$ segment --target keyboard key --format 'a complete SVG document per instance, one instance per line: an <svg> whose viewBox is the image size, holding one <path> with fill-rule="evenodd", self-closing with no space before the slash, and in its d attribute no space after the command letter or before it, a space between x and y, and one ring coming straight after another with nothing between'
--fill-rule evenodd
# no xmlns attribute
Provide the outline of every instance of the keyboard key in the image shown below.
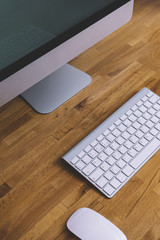
<svg viewBox="0 0 160 240"><path fill-rule="evenodd" d="M92 164L97 167L103 162L100 160L101 159L96 158L92 161Z"/></svg>
<svg viewBox="0 0 160 240"><path fill-rule="evenodd" d="M114 187L116 190L121 184L121 183L118 179L114 178L110 183L110 185Z"/></svg>
<svg viewBox="0 0 160 240"><path fill-rule="evenodd" d="M124 124L120 124L118 127L118 129L122 132L124 132L126 130L126 126Z"/></svg>
<svg viewBox="0 0 160 240"><path fill-rule="evenodd" d="M102 163L102 165L100 167L106 172L110 167L110 165L106 162Z"/></svg>
<svg viewBox="0 0 160 240"><path fill-rule="evenodd" d="M139 109L140 111L144 113L145 111L146 113L147 109L146 107L142 105Z"/></svg>
<svg viewBox="0 0 160 240"><path fill-rule="evenodd" d="M141 116L138 120L138 121L142 126L146 121L146 119Z"/></svg>
<svg viewBox="0 0 160 240"><path fill-rule="evenodd" d="M159 100L159 97L155 95L154 95L150 98L149 99L149 100L152 104Z"/></svg>
<svg viewBox="0 0 160 240"><path fill-rule="evenodd" d="M106 136L111 132L107 129L107 130L103 132L103 135Z"/></svg>
<svg viewBox="0 0 160 240"><path fill-rule="evenodd" d="M138 138L142 138L143 134L144 135L142 131L140 130L138 130L135 134Z"/></svg>
<svg viewBox="0 0 160 240"><path fill-rule="evenodd" d="M127 152L127 148L126 147L122 145L118 150L120 153L125 154Z"/></svg>
<svg viewBox="0 0 160 240"><path fill-rule="evenodd" d="M124 143L125 139L124 141L124 137L123 139L121 136L117 138L116 141L116 142L120 144L120 145Z"/></svg>
<svg viewBox="0 0 160 240"><path fill-rule="evenodd" d="M119 146L119 144L114 141L111 145L110 143L110 147L114 150L116 150Z"/></svg>
<svg viewBox="0 0 160 240"><path fill-rule="evenodd" d="M112 124L109 128L110 131L113 131L116 127L116 125Z"/></svg>
<svg viewBox="0 0 160 240"><path fill-rule="evenodd" d="M126 115L129 116L132 114L132 111L130 110L126 112Z"/></svg>
<svg viewBox="0 0 160 240"><path fill-rule="evenodd" d="M150 90L149 93L148 92L147 97L151 97L153 94Z"/></svg>
<svg viewBox="0 0 160 240"><path fill-rule="evenodd" d="M115 189L109 184L107 184L103 190L109 195L112 195L114 193Z"/></svg>
<svg viewBox="0 0 160 240"><path fill-rule="evenodd" d="M142 138L139 142L142 146L146 146L146 145L148 142L148 140L144 138Z"/></svg>
<svg viewBox="0 0 160 240"><path fill-rule="evenodd" d="M118 166L114 165L115 166L111 167L110 171L115 174L117 174L119 172L120 168Z"/></svg>
<svg viewBox="0 0 160 240"><path fill-rule="evenodd" d="M150 132L153 136L156 136L157 135L159 131L157 129L153 128Z"/></svg>
<svg viewBox="0 0 160 240"><path fill-rule="evenodd" d="M133 122L133 126L137 131L142 125L140 123L136 122L134 124Z"/></svg>
<svg viewBox="0 0 160 240"><path fill-rule="evenodd" d="M113 149L109 147L108 147L103 151L109 156L113 153Z"/></svg>
<svg viewBox="0 0 160 240"><path fill-rule="evenodd" d="M77 156L71 160L71 163L74 164L78 162L79 160L79 158Z"/></svg>
<svg viewBox="0 0 160 240"><path fill-rule="evenodd" d="M117 162L117 166L121 168L122 169L126 164L126 162L121 159Z"/></svg>
<svg viewBox="0 0 160 240"><path fill-rule="evenodd" d="M101 141L101 145L106 148L110 143L108 140L104 139Z"/></svg>
<svg viewBox="0 0 160 240"><path fill-rule="evenodd" d="M156 104L153 105L153 107L156 111L160 110L160 105L156 103Z"/></svg>
<svg viewBox="0 0 160 240"><path fill-rule="evenodd" d="M133 122L137 119L136 116L134 116L133 114L129 116L129 120Z"/></svg>
<svg viewBox="0 0 160 240"><path fill-rule="evenodd" d="M147 145L147 148L143 149L145 150L141 152L136 158L131 161L130 165L135 169L137 169L151 154L153 152L159 147L160 147L160 142L159 140L155 138L152 142Z"/></svg>
<svg viewBox="0 0 160 240"><path fill-rule="evenodd" d="M133 143L129 140L127 140L124 144L124 146L128 148L129 150L133 145Z"/></svg>
<svg viewBox="0 0 160 240"><path fill-rule="evenodd" d="M142 150L143 146L141 144L137 143L134 147L134 149L138 152Z"/></svg>
<svg viewBox="0 0 160 240"><path fill-rule="evenodd" d="M148 127L144 125L145 126L142 126L140 130L144 133L146 133L150 130L149 129Z"/></svg>
<svg viewBox="0 0 160 240"><path fill-rule="evenodd" d="M117 129L116 129L111 133L116 137L117 137L122 133Z"/></svg>
<svg viewBox="0 0 160 240"><path fill-rule="evenodd" d="M98 142L97 140L94 140L91 144L92 147L96 146Z"/></svg>
<svg viewBox="0 0 160 240"><path fill-rule="evenodd" d="M147 121L145 125L149 128L152 128L154 125L154 123L149 120L150 121Z"/></svg>
<svg viewBox="0 0 160 240"><path fill-rule="evenodd" d="M132 111L136 111L138 107L139 106L135 105L131 108Z"/></svg>
<svg viewBox="0 0 160 240"><path fill-rule="evenodd" d="M148 111L148 114L149 112L152 116L153 115L157 112L156 111L154 108L150 108Z"/></svg>
<svg viewBox="0 0 160 240"><path fill-rule="evenodd" d="M160 131L160 123L156 124L155 128L159 131Z"/></svg>
<svg viewBox="0 0 160 240"><path fill-rule="evenodd" d="M96 183L100 188L103 188L108 182L108 180L104 177L103 176L99 179L98 180Z"/></svg>
<svg viewBox="0 0 160 240"><path fill-rule="evenodd" d="M122 137L126 140L132 135L126 131L122 133Z"/></svg>
<svg viewBox="0 0 160 240"><path fill-rule="evenodd" d="M139 107L144 103L141 101L142 100L138 101L137 106Z"/></svg>
<svg viewBox="0 0 160 240"><path fill-rule="evenodd" d="M115 123L116 126L120 125L121 121L119 118Z"/></svg>
<svg viewBox="0 0 160 240"><path fill-rule="evenodd" d="M160 140L160 133L155 137L158 137L156 138Z"/></svg>
<svg viewBox="0 0 160 240"><path fill-rule="evenodd" d="M142 114L142 112L138 110L137 109L134 113L134 114L136 117L140 117Z"/></svg>
<svg viewBox="0 0 160 240"><path fill-rule="evenodd" d="M113 154L113 156L116 160L120 159L122 155L119 151L115 151Z"/></svg>
<svg viewBox="0 0 160 240"><path fill-rule="evenodd" d="M153 123L156 123L160 120L155 116L154 116L150 119Z"/></svg>
<svg viewBox="0 0 160 240"><path fill-rule="evenodd" d="M147 112L142 116L147 120L150 119L151 115Z"/></svg>
<svg viewBox="0 0 160 240"><path fill-rule="evenodd" d="M102 169L98 168L92 173L91 174L89 177L91 180L95 182L96 180L97 182L97 179L101 177L103 175L104 171Z"/></svg>
<svg viewBox="0 0 160 240"><path fill-rule="evenodd" d="M107 140L111 142L114 141L115 137L113 134L109 134L106 138Z"/></svg>
<svg viewBox="0 0 160 240"><path fill-rule="evenodd" d="M120 119L123 121L127 118L127 115L125 113Z"/></svg>
<svg viewBox="0 0 160 240"><path fill-rule="evenodd" d="M134 171L134 170L131 166L127 165L122 171L125 175L129 177Z"/></svg>
<svg viewBox="0 0 160 240"><path fill-rule="evenodd" d="M133 123L128 119L127 118L124 122L124 125L128 127Z"/></svg>
<svg viewBox="0 0 160 240"><path fill-rule="evenodd" d="M103 149L104 149L102 145L98 144L97 144L94 149L99 153L103 151Z"/></svg>
<svg viewBox="0 0 160 240"><path fill-rule="evenodd" d="M82 158L82 161L87 164L91 162L92 158L90 156L86 155Z"/></svg>
<svg viewBox="0 0 160 240"><path fill-rule="evenodd" d="M149 141L151 141L153 139L153 135L149 133L147 133L144 137Z"/></svg>
<svg viewBox="0 0 160 240"><path fill-rule="evenodd" d="M134 157L137 153L137 151L133 148L129 150L128 153L131 157Z"/></svg>
<svg viewBox="0 0 160 240"><path fill-rule="evenodd" d="M138 140L138 139L134 134L131 138L130 136L130 140L132 143L136 143Z"/></svg>
<svg viewBox="0 0 160 240"><path fill-rule="evenodd" d="M93 149L87 154L93 158L94 158L99 154Z"/></svg>
<svg viewBox="0 0 160 240"><path fill-rule="evenodd" d="M147 100L144 104L144 106L147 106L145 107L150 108L152 105L153 104L148 101Z"/></svg>
<svg viewBox="0 0 160 240"><path fill-rule="evenodd" d="M148 100L147 96L144 96L142 99L143 103L144 102Z"/></svg>
<svg viewBox="0 0 160 240"><path fill-rule="evenodd" d="M87 154L92 148L90 144L89 146L87 146L84 150Z"/></svg>
<svg viewBox="0 0 160 240"><path fill-rule="evenodd" d="M122 158L127 164L132 158L129 154L125 154Z"/></svg>
<svg viewBox="0 0 160 240"><path fill-rule="evenodd" d="M112 156L108 158L107 161L109 164L110 165L112 166L116 161L115 158L113 158Z"/></svg>
<svg viewBox="0 0 160 240"><path fill-rule="evenodd" d="M98 138L97 136L97 141L99 141L99 142L105 137L101 134Z"/></svg>
<svg viewBox="0 0 160 240"><path fill-rule="evenodd" d="M78 155L79 158L82 158L85 154L84 150L83 152L82 150Z"/></svg>
<svg viewBox="0 0 160 240"><path fill-rule="evenodd" d="M98 157L101 161L105 161L106 160L108 156L103 152L102 153L98 155Z"/></svg>
<svg viewBox="0 0 160 240"><path fill-rule="evenodd" d="M97 168L91 163L85 167L82 172L86 175L88 176L89 175Z"/></svg>
<svg viewBox="0 0 160 240"><path fill-rule="evenodd" d="M81 170L86 166L84 162L83 161L79 161L76 165L76 167L80 170Z"/></svg>
<svg viewBox="0 0 160 240"><path fill-rule="evenodd" d="M131 128L130 126L127 130L127 132L132 135L135 133L136 129L131 126Z"/></svg>
<svg viewBox="0 0 160 240"><path fill-rule="evenodd" d="M111 180L114 176L114 174L109 171L108 171L104 174L105 178L108 178L106 179Z"/></svg>
<svg viewBox="0 0 160 240"><path fill-rule="evenodd" d="M127 178L127 176L121 172L119 173L118 174L116 177L122 184Z"/></svg>
<svg viewBox="0 0 160 240"><path fill-rule="evenodd" d="M156 113L156 115L160 120L160 111Z"/></svg>

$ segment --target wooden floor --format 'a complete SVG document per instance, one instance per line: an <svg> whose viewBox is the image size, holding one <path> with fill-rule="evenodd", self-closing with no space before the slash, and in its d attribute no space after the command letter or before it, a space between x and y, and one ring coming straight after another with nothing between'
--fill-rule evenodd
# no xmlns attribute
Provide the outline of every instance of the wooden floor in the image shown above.
<svg viewBox="0 0 160 240"><path fill-rule="evenodd" d="M129 240L160 240L160 152L156 153L151 159L119 192L113 199L107 199L103 195L65 163L61 158L64 154L143 87L148 87L160 96L160 0L136 0L133 18L129 23L73 60L72 65L92 75L92 82L88 87L51 114L41 115L33 111L19 96L0 109L0 239L11 240L65 240L77 239L66 229L66 222L72 213L81 207L89 207L99 212L116 225L124 232Z"/></svg>

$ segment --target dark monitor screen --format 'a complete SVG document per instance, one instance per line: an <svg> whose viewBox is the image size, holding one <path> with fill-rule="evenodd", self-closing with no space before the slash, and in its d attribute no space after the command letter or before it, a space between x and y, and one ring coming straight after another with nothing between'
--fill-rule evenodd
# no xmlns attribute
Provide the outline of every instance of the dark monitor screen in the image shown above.
<svg viewBox="0 0 160 240"><path fill-rule="evenodd" d="M63 0L0 0L0 77L0 81L22 68L46 53L89 26L129 1L130 0Z"/></svg>

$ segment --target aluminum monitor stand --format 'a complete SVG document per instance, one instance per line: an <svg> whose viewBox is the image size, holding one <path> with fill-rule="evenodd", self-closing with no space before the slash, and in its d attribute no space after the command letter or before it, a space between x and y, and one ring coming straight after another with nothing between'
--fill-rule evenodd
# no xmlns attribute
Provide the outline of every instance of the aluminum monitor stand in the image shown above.
<svg viewBox="0 0 160 240"><path fill-rule="evenodd" d="M91 77L87 74L75 68L68 64L67 64L57 70L27 90L21 95L38 113L45 114L49 113L53 111L58 107L65 102L84 88L88 85L89 85L91 81Z"/></svg>

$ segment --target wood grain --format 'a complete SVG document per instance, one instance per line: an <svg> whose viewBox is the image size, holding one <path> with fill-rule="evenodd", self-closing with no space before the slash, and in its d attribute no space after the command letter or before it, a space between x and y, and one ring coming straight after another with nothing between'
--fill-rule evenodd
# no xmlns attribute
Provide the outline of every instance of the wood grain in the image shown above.
<svg viewBox="0 0 160 240"><path fill-rule="evenodd" d="M150 160L112 199L105 198L102 194L64 162L61 157L70 149L143 87L148 87L160 96L160 0L136 0L133 18L130 22L73 60L70 64L90 74L92 78L92 82L86 89L75 96L52 113L47 115L41 115L34 112L19 96L0 109L0 240L59 240L78 239L66 229L66 222L72 213L81 207L89 207L99 212L116 225L124 232L129 240L160 240L160 156L158 151Z"/></svg>

